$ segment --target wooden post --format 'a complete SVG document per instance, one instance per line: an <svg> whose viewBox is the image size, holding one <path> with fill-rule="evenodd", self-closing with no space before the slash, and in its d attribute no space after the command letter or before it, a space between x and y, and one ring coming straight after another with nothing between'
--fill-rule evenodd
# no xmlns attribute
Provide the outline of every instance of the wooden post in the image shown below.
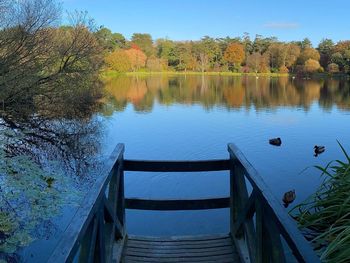
<svg viewBox="0 0 350 263"><path fill-rule="evenodd" d="M120 165L120 169L118 169L119 173L119 188L117 202L117 217L122 226L125 227L125 201L124 178L123 161L121 161L119 165Z"/></svg>
<svg viewBox="0 0 350 263"><path fill-rule="evenodd" d="M247 189L245 181L244 171L238 164L235 156L230 152L230 209L230 231L233 239L245 239L246 245L247 245L250 259L251 262L255 262L255 235L254 226L253 222L251 218L245 220L243 224L242 230L237 233L236 234L234 230L237 219L244 209L247 203L249 198Z"/></svg>

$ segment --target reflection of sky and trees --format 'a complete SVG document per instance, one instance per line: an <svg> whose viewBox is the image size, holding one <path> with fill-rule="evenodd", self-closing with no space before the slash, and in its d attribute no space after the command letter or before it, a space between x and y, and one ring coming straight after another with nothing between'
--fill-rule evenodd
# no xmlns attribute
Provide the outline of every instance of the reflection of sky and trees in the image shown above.
<svg viewBox="0 0 350 263"><path fill-rule="evenodd" d="M314 143L311 139L315 128L319 142L329 137L328 145L337 138L346 138L344 119L350 107L349 81L339 79L319 79L305 80L286 78L198 76L178 76L154 75L145 77L133 77L123 76L105 80L105 97L100 101L98 89L79 89L62 92L53 102L36 95L28 106L14 105L3 110L0 125L1 148L0 153L0 190L1 194L0 227L0 259L16 262L30 257L32 261L47 256L63 230L74 210L68 208L78 204L81 197L91 183L100 163L101 155L108 154L117 142L124 142L126 146L126 158L163 159L199 159L226 158L225 144L230 141L237 143L263 175L272 172L266 167L274 167L275 172L265 179L277 196L291 188L296 188L299 201L306 197L317 183L318 174L313 177L296 177L300 170L315 163L313 157L308 155L304 148ZM189 176L164 176L138 177L131 175L126 178L127 193L136 196L169 196L178 197L178 193L193 197L222 194L226 182L213 177L203 177L203 185L193 181ZM162 234L173 234L166 225L158 225L154 217L142 214L143 224L137 215L128 219L128 226L131 232L150 234L155 228ZM202 220L201 227L211 220L219 220L224 216L221 212L211 216L201 217L191 214L183 226L177 225L176 230L187 235L199 230L195 223ZM281 149L271 149L265 141L270 135L282 137L283 143ZM335 158L336 147L327 147L326 154L317 160L329 161ZM163 214L163 221L172 224L181 224L181 219ZM295 167L289 167L286 162L295 153ZM338 130L321 131L324 124L334 128L338 124ZM330 113L328 118L320 120L321 112ZM309 116L294 113L294 109L300 109ZM217 229L207 229L207 232L222 230L225 224ZM294 138L298 136L298 142L293 145L289 142ZM278 177L279 172L284 174L285 178ZM334 112L335 107L344 113ZM172 151L168 146L171 137ZM150 225L146 230L142 225ZM188 185L194 186L188 190Z"/></svg>
<svg viewBox="0 0 350 263"><path fill-rule="evenodd" d="M59 233L60 225L54 218L63 214L64 219L71 216L71 212L67 212L67 207L77 205L81 197L81 191L91 183L93 170L98 165L99 144L96 138L100 137L101 131L100 122L93 116L99 107L93 96L86 93L82 96L80 89L70 91L66 99L62 96L57 96L55 101L46 102L44 98L36 97L30 105L16 105L16 107L8 106L2 112L0 120L0 208L0 258L8 262L20 262L31 253L31 260L36 261L43 256L39 253L47 254L47 251L30 250L26 252L20 252L21 248L31 244L52 238L52 234Z"/></svg>
<svg viewBox="0 0 350 263"><path fill-rule="evenodd" d="M215 107L224 107L228 109L235 109L243 107L248 108L253 105L256 109L271 109L281 106L300 107L307 111L313 102L318 102L322 110L327 110L334 106L346 110L350 108L350 86L349 81L340 79L313 79L308 80L294 79L287 77L274 78L260 77L257 79L254 77L238 77L200 76L175 76L171 77L164 75L160 76L155 76L146 77L128 77L122 76L117 78L113 78L106 81L106 88L113 102L114 109L118 111L122 110L126 107L127 103L132 103L136 111L151 112L154 102L157 101L161 104L168 105L177 103L182 104L199 104L208 109Z"/></svg>

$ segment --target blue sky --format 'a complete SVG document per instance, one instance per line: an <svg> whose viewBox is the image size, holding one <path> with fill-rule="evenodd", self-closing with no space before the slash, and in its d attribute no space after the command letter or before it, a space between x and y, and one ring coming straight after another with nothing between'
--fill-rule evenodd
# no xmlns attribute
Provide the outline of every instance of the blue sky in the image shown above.
<svg viewBox="0 0 350 263"><path fill-rule="evenodd" d="M276 0L252 0L248 1L240 0L119 0L63 0L63 9L70 11L77 10L88 11L89 15L94 18L97 24L110 28L114 32L118 32L130 38L133 33L150 33L154 39L167 37L176 40L196 40L207 34L212 37L241 36L247 31L253 38L257 34L265 36L275 36L284 41L300 40L308 36L315 45L323 38L327 37L336 41L350 39L350 21L349 16L350 0L335 0L331 1L321 0L296 0L292 1Z"/></svg>

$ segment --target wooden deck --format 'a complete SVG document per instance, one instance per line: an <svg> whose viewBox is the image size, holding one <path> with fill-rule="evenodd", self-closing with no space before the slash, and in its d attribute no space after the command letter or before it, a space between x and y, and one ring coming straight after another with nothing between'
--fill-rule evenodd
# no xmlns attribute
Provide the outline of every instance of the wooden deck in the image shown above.
<svg viewBox="0 0 350 263"><path fill-rule="evenodd" d="M63 234L47 262L53 263L72 262L86 263L153 262L215 262L219 263L230 262L261 263L283 263L290 262L290 252L286 251L291 251L295 262L320 263L320 259L316 255L311 246L298 229L296 224L281 204L273 195L258 173L234 144L228 144L229 159L219 160L177 161L132 160L123 159L124 145L118 144L98 176L96 181L78 209ZM127 232L127 225L124 212L128 209L168 211L187 210L230 209L229 218L230 225L229 234L224 236L153 238L129 236ZM202 172L225 171L222 176L229 177L229 196L215 196L203 199L155 199L141 199L137 197L125 197L124 176L128 176L128 172L139 172L139 176L148 176L144 172ZM221 222L212 222L216 224Z"/></svg>
<svg viewBox="0 0 350 263"><path fill-rule="evenodd" d="M240 262L238 254L230 236L228 235L213 235L209 236L189 236L164 238L156 237L151 237L129 236L124 247L122 258L122 263L136 263L145 262L149 263L154 262L181 262L188 263L192 262L213 263L236 263Z"/></svg>

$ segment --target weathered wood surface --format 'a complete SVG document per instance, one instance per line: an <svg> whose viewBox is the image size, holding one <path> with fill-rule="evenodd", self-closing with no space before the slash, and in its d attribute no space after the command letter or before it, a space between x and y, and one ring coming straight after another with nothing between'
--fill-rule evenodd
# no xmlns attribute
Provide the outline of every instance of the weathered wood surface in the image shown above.
<svg viewBox="0 0 350 263"><path fill-rule="evenodd" d="M152 200L140 199L132 198L134 199L129 198L125 199L125 205L127 209L152 210L170 211L179 210L202 210L209 209L228 208L230 203L229 197L224 197L222 198L199 199L179 200Z"/></svg>
<svg viewBox="0 0 350 263"><path fill-rule="evenodd" d="M155 161L133 160L124 160L124 171L131 171L154 172L190 172L213 171L220 171L229 169L229 160L223 159L225 160L212 160L190 161Z"/></svg>
<svg viewBox="0 0 350 263"><path fill-rule="evenodd" d="M126 263L141 262L192 262L233 263L240 262L239 258L231 239L230 235L214 235L210 236L191 236L162 238L156 237L155 238L147 237L129 236L125 246L122 258L122 262Z"/></svg>

